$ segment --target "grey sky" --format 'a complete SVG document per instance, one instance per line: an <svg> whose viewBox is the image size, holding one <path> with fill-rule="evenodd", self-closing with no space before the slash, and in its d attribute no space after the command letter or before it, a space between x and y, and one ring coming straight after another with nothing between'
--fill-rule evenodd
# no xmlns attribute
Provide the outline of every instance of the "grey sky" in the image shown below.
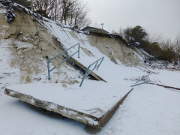
<svg viewBox="0 0 180 135"><path fill-rule="evenodd" d="M114 30L118 31L121 28L125 28L129 26L141 25L142 26L149 32L150 32L153 37L161 35L162 37L169 38L174 38L180 35L180 0L82 0L86 2L89 10L89 15L93 23L100 26L101 23L105 23L105 28L111 31Z"/></svg>

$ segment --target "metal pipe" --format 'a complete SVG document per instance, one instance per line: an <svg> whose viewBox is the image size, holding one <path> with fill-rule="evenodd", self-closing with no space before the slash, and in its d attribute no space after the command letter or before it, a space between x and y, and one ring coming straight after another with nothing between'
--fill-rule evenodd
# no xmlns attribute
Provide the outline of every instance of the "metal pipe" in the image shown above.
<svg viewBox="0 0 180 135"><path fill-rule="evenodd" d="M80 58L80 44L78 47L78 58Z"/></svg>
<svg viewBox="0 0 180 135"><path fill-rule="evenodd" d="M101 61L99 60L104 59L104 57L101 58L97 60L90 65L93 65L97 63L95 62Z"/></svg>
<svg viewBox="0 0 180 135"><path fill-rule="evenodd" d="M51 70L50 68L50 72L51 72L57 67L54 66Z"/></svg>
<svg viewBox="0 0 180 135"><path fill-rule="evenodd" d="M67 51L72 50L70 49L77 47L75 46L80 46L80 43L76 43L76 44L65 50Z"/></svg>
<svg viewBox="0 0 180 135"><path fill-rule="evenodd" d="M85 75L84 75L80 84L79 87L81 87L84 81L88 76L90 73L89 71L91 71L89 69L90 67L90 65L86 71Z"/></svg>
<svg viewBox="0 0 180 135"><path fill-rule="evenodd" d="M48 74L48 80L51 80L51 73L56 67L55 66L51 69L50 70L50 65L51 61L53 61L55 59L64 55L64 57L67 57L62 61L61 65L62 64L70 59L70 58L78 53L78 58L80 58L80 43L76 43L76 44L69 48L64 51L68 53L66 54L67 53L61 53L52 58L47 58L47 62ZM77 46L78 46L78 50L74 53L69 56L68 54L69 49L70 51L71 49L76 47Z"/></svg>
<svg viewBox="0 0 180 135"><path fill-rule="evenodd" d="M98 70L104 59L104 57L101 58L97 60L91 64L90 64L86 70L81 82L79 86L80 87L81 87L84 81L89 75L90 74L96 69L97 70ZM91 71L91 69L92 65L93 67ZM99 64L99 62L100 62L100 63Z"/></svg>
<svg viewBox="0 0 180 135"><path fill-rule="evenodd" d="M103 57L99 64L97 68L98 71L101 65L104 60L104 57Z"/></svg>
<svg viewBox="0 0 180 135"><path fill-rule="evenodd" d="M50 71L50 63L49 59L47 59L47 63L48 73L48 80L51 80Z"/></svg>
<svg viewBox="0 0 180 135"><path fill-rule="evenodd" d="M78 53L78 58L80 58L80 43L76 43L76 44L65 50L67 52L73 48L76 48L74 47L78 46L78 50L79 54ZM57 58L58 57L60 57L64 55L64 52L63 54L59 54L52 58L50 58L50 62L51 61ZM65 53L65 55L66 55L66 54Z"/></svg>

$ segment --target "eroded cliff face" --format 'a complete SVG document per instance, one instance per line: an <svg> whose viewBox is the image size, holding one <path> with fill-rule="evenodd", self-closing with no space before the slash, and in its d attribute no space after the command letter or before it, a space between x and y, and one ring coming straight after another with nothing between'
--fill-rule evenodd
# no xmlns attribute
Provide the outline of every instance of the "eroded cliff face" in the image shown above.
<svg viewBox="0 0 180 135"><path fill-rule="evenodd" d="M104 37L101 36L87 35L86 36L87 41L83 41L81 38L81 36L75 32L71 31L69 34L70 34L76 39L83 45L84 44L88 41L88 42L91 46L95 47L102 53L108 57L116 64L124 64L128 66L142 66L143 64L143 62L140 55L134 50L129 47L128 47L119 39ZM91 52L82 46L81 48L87 55L92 56L93 56L93 52Z"/></svg>
<svg viewBox="0 0 180 135"><path fill-rule="evenodd" d="M8 48L12 56L9 65L14 68L18 68L20 71L20 78L22 82L31 82L35 79L40 80L42 79L41 75L47 76L47 65L46 60L47 56L51 58L56 55L64 52L61 44L59 39L54 38L52 33L50 34L44 25L39 23L36 17L27 13L31 11L15 10L14 12L16 15L15 20L9 24L6 17L6 9L0 6L0 46L6 42ZM113 39L115 38L110 38L81 34L71 30L68 30L64 33L71 35L71 38L74 38L77 43L78 41L81 45L81 49L87 56L92 57L96 55L95 52L91 52L88 48L84 47L83 48L83 44L87 44L96 48L103 54L110 58L115 64L123 64L127 65L132 66L142 65L142 61L135 51L128 47L119 40ZM53 63L57 68L53 74L56 82L70 83L71 84L78 83L78 81L81 76L80 72L71 66L66 63L60 64L64 58L61 57L56 60ZM33 76L41 76L35 78ZM44 20L43 23L48 20ZM61 42L63 43L64 39ZM64 38L63 36L60 38Z"/></svg>
<svg viewBox="0 0 180 135"><path fill-rule="evenodd" d="M6 9L1 7L0 10L0 47L3 46L3 43L6 43L7 47L11 53L12 57L10 63L11 67L17 68L20 69L20 77L22 82L32 82L33 78L33 76L35 76L39 74L46 74L47 70L46 58L47 56L52 57L64 51L58 47L60 44L52 35L48 33L48 31L39 24L32 16L25 13L21 11L15 11L16 16L14 21L11 24L7 23L6 13ZM59 67L57 72L56 72L60 77L62 73L64 77L66 73L62 70L61 72L60 63L61 62L63 58L59 58L59 59L54 61L54 65L56 65L56 67ZM71 82L74 82L74 78L71 77L72 80L68 80ZM63 77L62 81L67 81ZM69 65L63 64L62 66L67 66ZM66 79L69 77L67 75ZM42 78L37 78L40 79Z"/></svg>
<svg viewBox="0 0 180 135"><path fill-rule="evenodd" d="M117 39L113 38L100 37L94 36L88 36L88 39L91 44L92 45L96 47L104 54L110 58L113 62L117 64L120 63L131 66L135 66L143 64L140 62L142 62L140 58L138 56L135 51L125 45L124 43Z"/></svg>

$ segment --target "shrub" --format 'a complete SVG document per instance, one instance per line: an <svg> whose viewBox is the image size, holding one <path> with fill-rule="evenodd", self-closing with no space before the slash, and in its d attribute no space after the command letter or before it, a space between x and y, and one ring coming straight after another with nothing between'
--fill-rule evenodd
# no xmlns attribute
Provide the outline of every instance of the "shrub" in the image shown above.
<svg viewBox="0 0 180 135"><path fill-rule="evenodd" d="M138 46L133 45L135 46L133 47L141 48L148 53L156 58L160 60L166 60L164 61L174 62L180 60L180 43L178 39L176 43L174 42L169 41L161 42L153 42L149 41L148 36L148 34L143 27L139 26L135 26L135 27L125 29L123 33L122 34L123 36L129 44L132 44L137 42L141 44Z"/></svg>
<svg viewBox="0 0 180 135"><path fill-rule="evenodd" d="M162 54L163 53L161 48L160 47L159 43L155 42L153 43L147 42L149 41L144 41L140 47L141 48L143 49L151 55L157 58L159 58Z"/></svg>
<svg viewBox="0 0 180 135"><path fill-rule="evenodd" d="M146 38L148 35L146 31L145 31L143 27L139 26L136 26L132 28L128 28L124 30L124 38L128 41L126 42L132 43L133 42L137 42L141 43L142 41L146 40Z"/></svg>

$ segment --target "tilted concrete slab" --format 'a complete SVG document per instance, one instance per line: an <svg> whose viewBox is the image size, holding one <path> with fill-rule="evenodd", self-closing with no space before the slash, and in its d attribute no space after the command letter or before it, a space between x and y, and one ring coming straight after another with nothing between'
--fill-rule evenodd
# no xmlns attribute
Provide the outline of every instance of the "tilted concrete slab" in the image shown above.
<svg viewBox="0 0 180 135"><path fill-rule="evenodd" d="M79 88L81 90L75 89L66 89L58 85L36 84L32 84L30 85L20 85L7 88L6 87L5 93L6 95L19 99L19 100L32 105L36 107L44 109L53 112L57 113L67 118L75 120L84 124L91 127L98 128L103 127L110 119L119 106L124 100L132 90L117 91L109 90L109 94L107 96L107 92L108 91L104 90L106 92L99 94L101 92L92 93L98 90L97 89L89 91L85 89L84 90ZM103 92L103 90L99 89L99 91Z"/></svg>
<svg viewBox="0 0 180 135"><path fill-rule="evenodd" d="M78 69L83 70L81 71L86 72L88 68L84 65L75 59L73 58L72 58L69 60L74 62L73 66L74 65L76 67L78 67ZM106 80L105 80L96 73L92 71L91 73L90 71L90 75L88 76L90 76L95 80L107 82Z"/></svg>

